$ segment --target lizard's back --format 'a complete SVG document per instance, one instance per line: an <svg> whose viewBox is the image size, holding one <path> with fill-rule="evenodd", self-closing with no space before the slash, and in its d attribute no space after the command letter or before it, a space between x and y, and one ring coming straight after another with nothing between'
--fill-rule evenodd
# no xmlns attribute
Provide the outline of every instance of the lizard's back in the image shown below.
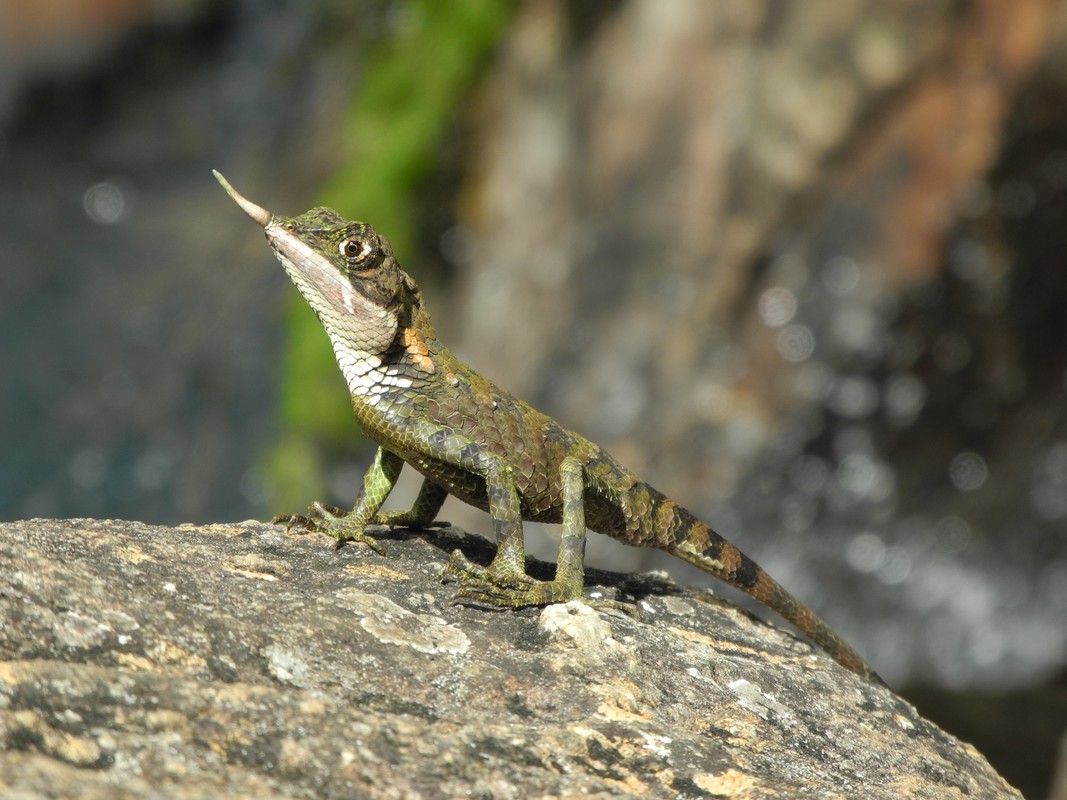
<svg viewBox="0 0 1067 800"><path fill-rule="evenodd" d="M563 502L560 469L565 458L575 458L582 463L587 475L584 502L587 528L632 545L656 547L673 551L676 544L708 528L693 515L635 475L607 451L480 375L434 340L431 349L436 366L433 374L424 376L418 392L406 394L419 405L417 417L451 429L507 463L519 494L523 520L560 524ZM415 467L420 473L466 503L487 511L489 506L484 477L440 458L417 437L411 437L411 444L405 447L392 422L383 421L380 414L368 414L366 408L356 411L368 435ZM382 406L393 409L402 404L398 400Z"/></svg>

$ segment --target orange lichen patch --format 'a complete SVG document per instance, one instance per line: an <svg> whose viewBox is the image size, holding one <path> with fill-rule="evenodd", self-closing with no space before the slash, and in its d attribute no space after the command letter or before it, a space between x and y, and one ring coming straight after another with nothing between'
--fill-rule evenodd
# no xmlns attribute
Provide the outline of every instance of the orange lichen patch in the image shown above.
<svg viewBox="0 0 1067 800"><path fill-rule="evenodd" d="M132 563L139 563L147 561L156 561L154 557L146 553L139 547L135 545L125 545L116 549L116 555L125 560Z"/></svg>
<svg viewBox="0 0 1067 800"><path fill-rule="evenodd" d="M716 654L731 653L742 654L752 657L758 657L774 664L792 663L795 659L791 657L778 657L756 648L743 646L735 642L724 639L710 637L700 633L673 626L669 626L668 630L675 635L690 642L708 647Z"/></svg>
<svg viewBox="0 0 1067 800"><path fill-rule="evenodd" d="M257 554L244 554L233 558L223 567L226 571L246 577L262 580L273 581L286 574L288 570L283 563L275 559L265 558Z"/></svg>
<svg viewBox="0 0 1067 800"><path fill-rule="evenodd" d="M436 366L429 354L429 347L419 331L412 327L401 328L399 339L400 343L405 349L416 366L426 372L432 374L436 371Z"/></svg>
<svg viewBox="0 0 1067 800"><path fill-rule="evenodd" d="M750 797L763 787L762 781L755 777L732 768L718 775L702 774L691 776L693 782L703 790L712 795L734 797Z"/></svg>
<svg viewBox="0 0 1067 800"><path fill-rule="evenodd" d="M378 565L370 565L361 563L349 565L344 568L346 572L362 577L368 577L392 581L407 580L407 576L400 572Z"/></svg>
<svg viewBox="0 0 1067 800"><path fill-rule="evenodd" d="M122 666L130 671L143 672L152 672L157 671L157 665L152 661L146 658L131 653L119 652L114 654L115 660Z"/></svg>
<svg viewBox="0 0 1067 800"><path fill-rule="evenodd" d="M151 658L158 664L173 665L188 668L204 668L208 665L202 656L192 653L172 642L161 640L146 651L146 655Z"/></svg>

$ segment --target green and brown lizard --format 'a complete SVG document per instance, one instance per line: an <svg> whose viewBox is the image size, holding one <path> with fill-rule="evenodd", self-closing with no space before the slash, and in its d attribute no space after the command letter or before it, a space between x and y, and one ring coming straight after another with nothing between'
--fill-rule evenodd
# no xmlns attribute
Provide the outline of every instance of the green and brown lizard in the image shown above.
<svg viewBox="0 0 1067 800"><path fill-rule="evenodd" d="M432 524L448 493L491 514L498 550L489 567L473 565L458 551L453 553L446 571L458 581L457 599L500 607L518 607L568 601L583 596L586 528L606 534L629 545L662 549L737 587L783 617L849 670L874 680L878 678L858 654L809 609L796 600L752 560L689 512L631 473L603 449L490 382L455 357L438 341L416 282L400 268L388 242L368 224L346 220L329 208L316 208L294 218L276 216L237 193L217 171L216 178L236 202L264 230L270 246L326 330L351 393L353 407L361 428L379 447L351 512L314 502L305 515L280 516L273 521L334 536L338 543L358 540L381 552L381 546L364 531L368 524L421 528ZM523 520L562 524L555 579L541 582L526 574ZM379 511L406 461L426 478L412 508L406 511Z"/></svg>

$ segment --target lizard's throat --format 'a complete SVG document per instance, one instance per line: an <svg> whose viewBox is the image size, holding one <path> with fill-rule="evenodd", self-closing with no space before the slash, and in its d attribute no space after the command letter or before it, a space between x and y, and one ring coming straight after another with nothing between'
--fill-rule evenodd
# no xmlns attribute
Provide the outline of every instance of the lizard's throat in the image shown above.
<svg viewBox="0 0 1067 800"><path fill-rule="evenodd" d="M348 386L354 404L376 407L385 399L392 397L396 392L403 392L413 386L413 380L402 362L385 361L377 354L370 354L353 349L343 338L336 336L327 329L333 345L336 359Z"/></svg>
<svg viewBox="0 0 1067 800"><path fill-rule="evenodd" d="M337 362L344 376L353 401L375 407L389 389L411 386L410 380L396 374L394 369L383 365L383 356L393 343L397 333L398 323L395 313L370 301L353 288L345 277L320 255L283 228L273 231L267 228L268 239L288 275L321 322L331 342Z"/></svg>
<svg viewBox="0 0 1067 800"><path fill-rule="evenodd" d="M288 275L327 331L340 362L342 352L346 353L346 359L378 356L389 348L396 336L398 321L395 313L363 296L331 262L284 228L271 225L265 231L275 253Z"/></svg>

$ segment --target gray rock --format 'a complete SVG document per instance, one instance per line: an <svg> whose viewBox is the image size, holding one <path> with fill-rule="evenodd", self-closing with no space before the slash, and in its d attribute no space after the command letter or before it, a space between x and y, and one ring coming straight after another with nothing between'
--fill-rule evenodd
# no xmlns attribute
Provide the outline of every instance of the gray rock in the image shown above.
<svg viewBox="0 0 1067 800"><path fill-rule="evenodd" d="M7 797L483 797L684 797L1019 798L975 750L928 723L895 694L846 672L813 647L706 594L688 591L658 577L590 573L590 594L633 601L641 619L592 608L583 603L498 613L451 604L453 589L439 580L440 569L455 546L484 563L490 550L483 541L456 530L392 533L385 542L386 558L356 546L333 551L321 537L290 535L260 522L171 527L117 521L35 520L0 524L0 795Z"/></svg>

